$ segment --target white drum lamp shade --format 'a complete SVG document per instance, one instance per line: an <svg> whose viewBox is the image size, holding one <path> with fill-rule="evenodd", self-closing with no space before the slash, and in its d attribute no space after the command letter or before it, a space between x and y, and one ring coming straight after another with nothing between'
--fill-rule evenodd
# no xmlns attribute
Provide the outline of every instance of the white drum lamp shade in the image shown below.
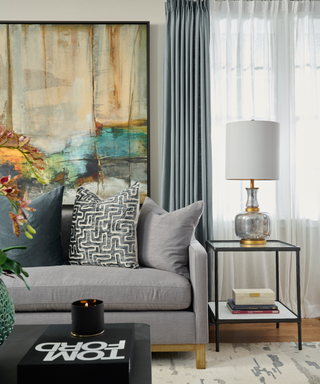
<svg viewBox="0 0 320 384"><path fill-rule="evenodd" d="M246 211L235 216L235 232L241 243L247 245L264 245L271 232L271 219L269 214L265 212L259 212L259 206L257 198L257 194L258 188L254 188L254 180L275 180L279 179L280 131L279 123L268 121L251 121L229 122L226 127L226 179L231 180L250 180L250 188L247 188L247 198Z"/></svg>
<svg viewBox="0 0 320 384"><path fill-rule="evenodd" d="M244 121L228 123L226 127L226 179L231 180L275 180L279 179L279 142L280 130L279 123L268 121L254 121Z"/></svg>

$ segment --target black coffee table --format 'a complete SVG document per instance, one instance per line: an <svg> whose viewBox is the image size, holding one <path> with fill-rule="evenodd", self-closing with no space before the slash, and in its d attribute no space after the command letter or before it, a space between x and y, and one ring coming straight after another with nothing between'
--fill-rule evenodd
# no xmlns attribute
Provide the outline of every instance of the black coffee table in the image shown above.
<svg viewBox="0 0 320 384"><path fill-rule="evenodd" d="M15 325L13 330L9 337L1 347L0 345L0 382L4 384L17 384L17 365L22 358L42 334L49 325ZM135 348L131 378L131 384L151 384L151 354L150 331L149 325L136 323L134 326L135 332Z"/></svg>

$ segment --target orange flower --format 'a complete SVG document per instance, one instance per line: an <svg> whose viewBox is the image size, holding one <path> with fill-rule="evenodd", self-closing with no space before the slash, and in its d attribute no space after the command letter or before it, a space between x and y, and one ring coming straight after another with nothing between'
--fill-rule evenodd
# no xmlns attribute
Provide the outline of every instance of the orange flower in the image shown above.
<svg viewBox="0 0 320 384"><path fill-rule="evenodd" d="M36 209L29 206L31 201L27 199L27 193L25 193L22 199L18 196L19 190L16 185L8 186L14 178L10 180L10 176L0 178L0 196L1 195L6 196L9 200L11 202L11 206L16 210L17 214L16 214L11 211L9 214L13 222L13 230L17 237L21 236L20 235L20 230L19 225L23 227L25 233L28 238L32 238L32 235L29 233L35 233L33 228L27 224L27 215L25 211L36 211ZM27 227L27 231L24 227L25 224ZM2 181L2 187L1 185Z"/></svg>
<svg viewBox="0 0 320 384"><path fill-rule="evenodd" d="M21 177L21 175L18 175L12 178L9 174L9 176L1 177L0 180L0 185L7 186L12 185L17 179Z"/></svg>
<svg viewBox="0 0 320 384"><path fill-rule="evenodd" d="M20 235L20 229L19 225L22 225L27 223L27 218L26 220L22 214L16 215L12 212L9 212L9 214L12 220L13 224L13 231L16 235L18 238Z"/></svg>
<svg viewBox="0 0 320 384"><path fill-rule="evenodd" d="M29 207L28 204L30 204L31 201L29 200L27 200L27 192L25 192L24 196L20 203L21 210L22 209L28 211L36 211L36 209L32 207Z"/></svg>
<svg viewBox="0 0 320 384"><path fill-rule="evenodd" d="M13 183L22 175L18 175L12 178L10 177L12 176L6 176L1 178L0 181L0 195L5 196L11 201L15 201L19 203L20 199L18 195L20 191L17 186L17 185Z"/></svg>

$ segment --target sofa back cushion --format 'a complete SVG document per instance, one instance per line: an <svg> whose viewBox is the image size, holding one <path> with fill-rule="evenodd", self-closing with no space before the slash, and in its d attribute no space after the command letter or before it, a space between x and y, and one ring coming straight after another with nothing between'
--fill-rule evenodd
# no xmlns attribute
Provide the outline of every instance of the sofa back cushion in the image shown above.
<svg viewBox="0 0 320 384"><path fill-rule="evenodd" d="M37 231L31 240L26 238L22 230L19 238L12 231L12 222L9 216L10 206L10 202L5 199L1 199L0 210L0 248L5 248L11 246L26 246L27 250L12 250L8 251L8 257L19 262L24 267L32 267L60 265L64 263L61 240L61 215L64 186L62 186L33 199L29 205L37 210L28 212L28 223Z"/></svg>
<svg viewBox="0 0 320 384"><path fill-rule="evenodd" d="M160 207L150 198L146 197L140 212L138 227L138 249L139 255L138 260L140 266L159 269L179 274L189 279L188 258L188 249L195 230L203 211L203 201L198 201L184 208L169 213Z"/></svg>
<svg viewBox="0 0 320 384"><path fill-rule="evenodd" d="M137 242L136 229L138 220L139 206L139 183L137 182L124 190L109 198L103 199L87 189L81 186L78 188L73 210L69 251L69 263L76 265L94 265L106 267L115 267L138 268L137 257Z"/></svg>

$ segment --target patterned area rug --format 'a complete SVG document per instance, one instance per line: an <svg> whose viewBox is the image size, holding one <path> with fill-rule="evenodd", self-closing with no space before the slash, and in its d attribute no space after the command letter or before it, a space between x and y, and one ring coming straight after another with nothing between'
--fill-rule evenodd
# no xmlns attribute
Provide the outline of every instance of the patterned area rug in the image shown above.
<svg viewBox="0 0 320 384"><path fill-rule="evenodd" d="M240 383L247 384L281 384L320 384L320 341L311 343L303 343L302 350L299 352L297 343L274 343L234 344L220 343L220 352L215 352L215 344L207 344L207 370L196 370L195 365L195 353L188 352L180 353L152 353L152 384L236 384Z"/></svg>

